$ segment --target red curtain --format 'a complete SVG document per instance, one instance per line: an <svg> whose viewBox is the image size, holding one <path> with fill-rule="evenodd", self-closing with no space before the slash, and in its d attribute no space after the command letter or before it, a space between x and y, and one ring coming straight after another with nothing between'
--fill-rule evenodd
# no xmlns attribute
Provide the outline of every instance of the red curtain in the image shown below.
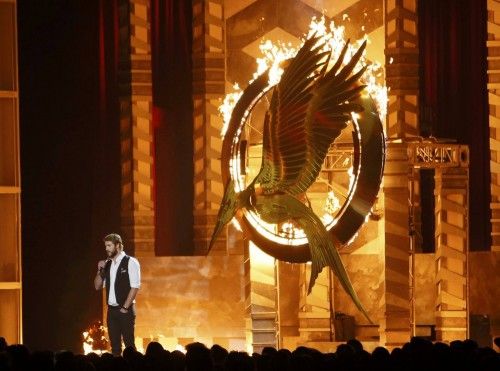
<svg viewBox="0 0 500 371"><path fill-rule="evenodd" d="M120 125L120 115L118 83L119 41L119 0L99 0L98 4L98 35L99 49L98 62L99 84L99 124L96 128L94 142L94 177L93 216L92 220L93 238L97 243L101 244L103 236L113 231L120 232L121 188Z"/></svg>
<svg viewBox="0 0 500 371"><path fill-rule="evenodd" d="M153 112L155 167L156 255L191 255L193 251L193 171L192 81L191 72L192 14L192 2L185 0L151 0L153 81Z"/></svg>
<svg viewBox="0 0 500 371"><path fill-rule="evenodd" d="M420 40L421 84L420 95L422 135L433 135L437 137L455 139L460 143L468 144L470 149L470 202L469 217L470 233L470 246L472 250L484 250L490 248L490 188L489 141L486 62L487 10L485 0L419 0L419 32ZM428 214L433 210L426 210L424 214Z"/></svg>
<svg viewBox="0 0 500 371"><path fill-rule="evenodd" d="M191 37L192 20L191 1L173 0L151 0L152 67L153 77L153 130L154 182L156 246L156 255L191 255L193 250L192 216L193 194L193 168L191 70ZM98 156L104 163L100 168L98 178L110 172L107 182L120 191L120 165L116 166L116 159L110 153L120 154L119 131L120 116L118 82L120 46L119 41L120 4L127 0L100 0L99 23L100 129L96 142L99 143ZM112 202L120 208L120 199L115 197L106 202L102 194L103 205Z"/></svg>

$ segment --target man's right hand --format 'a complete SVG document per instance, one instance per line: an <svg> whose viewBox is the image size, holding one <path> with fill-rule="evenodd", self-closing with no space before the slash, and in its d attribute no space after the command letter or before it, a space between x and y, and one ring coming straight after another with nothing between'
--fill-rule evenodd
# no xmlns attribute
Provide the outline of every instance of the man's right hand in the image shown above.
<svg viewBox="0 0 500 371"><path fill-rule="evenodd" d="M106 260L102 260L98 262L98 271L105 268L106 262Z"/></svg>
<svg viewBox="0 0 500 371"><path fill-rule="evenodd" d="M98 270L94 280L95 289L98 290L102 289L104 280L105 280L105 276L104 269L106 264L106 260L102 260L98 262Z"/></svg>

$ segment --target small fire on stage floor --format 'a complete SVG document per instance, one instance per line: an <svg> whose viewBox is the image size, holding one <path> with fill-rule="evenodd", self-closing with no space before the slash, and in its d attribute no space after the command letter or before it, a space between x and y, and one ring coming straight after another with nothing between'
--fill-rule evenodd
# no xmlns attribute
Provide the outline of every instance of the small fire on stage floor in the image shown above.
<svg viewBox="0 0 500 371"><path fill-rule="evenodd" d="M89 329L83 332L83 350L85 355L93 352L100 355L108 351L108 345L109 343L107 339L107 329L100 321L96 321L91 325Z"/></svg>

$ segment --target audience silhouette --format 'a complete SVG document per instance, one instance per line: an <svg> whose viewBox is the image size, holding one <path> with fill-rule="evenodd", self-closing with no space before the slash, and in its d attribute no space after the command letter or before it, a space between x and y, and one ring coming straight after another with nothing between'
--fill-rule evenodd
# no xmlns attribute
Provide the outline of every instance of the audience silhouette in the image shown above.
<svg viewBox="0 0 500 371"><path fill-rule="evenodd" d="M199 342L192 343L186 346L186 354L179 351L168 352L159 342L150 342L144 355L131 347L125 349L122 356L117 357L105 352L100 356L94 353L86 355L76 354L69 351L41 351L31 352L24 344L9 345L0 336L0 371L151 371L317 371L337 370L342 371L374 370L393 371L402 370L406 371L421 370L429 371L440 370L475 370L496 371L500 370L500 354L488 347L481 347L473 340L453 341L449 344L438 342L434 343L416 336L400 348L396 348L389 352L385 347L376 347L371 354L363 349L362 343L355 339L350 340L344 344L339 345L334 353L322 353L317 350L301 346L293 351L265 347L261 354L255 353L251 355L240 351L228 351L219 345L214 345L210 348ZM499 342L497 337L495 343L497 347Z"/></svg>

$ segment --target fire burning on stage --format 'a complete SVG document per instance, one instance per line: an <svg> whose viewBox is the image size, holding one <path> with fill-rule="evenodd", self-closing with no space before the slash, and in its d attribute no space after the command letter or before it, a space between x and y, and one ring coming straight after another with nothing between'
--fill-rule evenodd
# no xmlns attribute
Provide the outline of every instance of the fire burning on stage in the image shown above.
<svg viewBox="0 0 500 371"><path fill-rule="evenodd" d="M107 352L108 348L107 329L100 321L96 321L91 325L89 329L83 332L83 349L85 355L93 352L99 354Z"/></svg>

